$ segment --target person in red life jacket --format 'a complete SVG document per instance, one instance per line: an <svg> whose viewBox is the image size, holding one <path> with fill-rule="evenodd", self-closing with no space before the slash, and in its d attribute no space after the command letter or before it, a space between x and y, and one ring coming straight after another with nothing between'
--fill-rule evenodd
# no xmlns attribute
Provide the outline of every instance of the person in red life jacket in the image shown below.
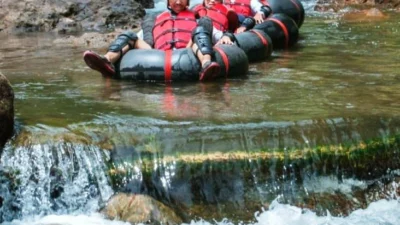
<svg viewBox="0 0 400 225"><path fill-rule="evenodd" d="M222 4L224 0L203 0L203 4L199 4L195 6L192 10L196 15L197 18L199 18L207 16L212 20L214 28L215 28L224 32L227 31L234 32L239 25L238 16L233 10Z"/></svg>
<svg viewBox="0 0 400 225"><path fill-rule="evenodd" d="M252 17L246 17L239 26L239 18L237 13L223 4L223 0L203 0L203 4L199 4L192 9L197 17L202 17L200 18L208 17L212 20L213 26L213 44L232 44L235 40L233 33L238 33L243 32L250 29L254 27L256 23L255 19Z"/></svg>
<svg viewBox="0 0 400 225"><path fill-rule="evenodd" d="M268 5L264 4L261 3L260 0L224 0L224 5L225 5L231 8L239 15L239 20L241 24L247 17L253 17L256 23L258 24L264 22L264 20L272 13L271 9Z"/></svg>
<svg viewBox="0 0 400 225"><path fill-rule="evenodd" d="M103 76L110 77L115 76L115 69L113 64L117 62L125 53L132 49L152 49L169 50L182 48L195 46L197 47L195 52L202 66L199 76L199 81L210 80L218 74L220 70L218 63L212 61L213 50L211 40L211 34L202 25L197 23L194 13L188 10L189 0L167 0L168 10L162 13L156 17L151 34L153 43L150 44L143 40L138 38L137 34L131 31L127 31L119 35L110 45L107 53L103 56L89 50L84 52L83 57L86 64L91 68L100 72Z"/></svg>
<svg viewBox="0 0 400 225"><path fill-rule="evenodd" d="M224 2L221 0L204 0L203 4L199 4L195 6L192 10L196 15L197 18L203 18L207 17L211 19L213 28L212 31L212 40L214 44L234 44L230 37L228 33L232 33L238 28L239 24L238 15L231 9L222 4Z"/></svg>

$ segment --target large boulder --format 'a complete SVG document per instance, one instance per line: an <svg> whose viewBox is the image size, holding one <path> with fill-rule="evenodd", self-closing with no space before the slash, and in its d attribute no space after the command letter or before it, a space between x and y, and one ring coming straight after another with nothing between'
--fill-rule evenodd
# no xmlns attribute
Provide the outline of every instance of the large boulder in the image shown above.
<svg viewBox="0 0 400 225"><path fill-rule="evenodd" d="M0 149L2 148L7 140L7 139L11 137L13 133L14 121L14 93L9 81L7 79L0 71Z"/></svg>
<svg viewBox="0 0 400 225"><path fill-rule="evenodd" d="M136 194L130 194L120 193L115 195L108 201L107 205L101 212L109 218L113 220L118 220L128 222L132 224L144 223L157 224L181 224L182 220L172 209L160 202L148 196Z"/></svg>
<svg viewBox="0 0 400 225"><path fill-rule="evenodd" d="M108 31L117 28L123 28L127 29L139 27L140 19L145 15L144 7L137 1L129 0L99 0L95 1L83 0L48 0L44 1L40 0L23 0L19 1L11 0L2 0L0 6L0 31L7 32L18 31L16 32L37 31L56 31L62 33L69 33L85 31ZM152 4L146 4L148 7ZM148 1L151 3L154 1Z"/></svg>

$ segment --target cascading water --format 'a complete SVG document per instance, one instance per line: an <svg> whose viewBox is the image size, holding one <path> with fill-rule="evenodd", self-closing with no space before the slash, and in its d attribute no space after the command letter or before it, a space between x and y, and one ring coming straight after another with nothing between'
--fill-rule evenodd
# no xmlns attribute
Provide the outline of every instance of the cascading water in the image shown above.
<svg viewBox="0 0 400 225"><path fill-rule="evenodd" d="M107 200L113 193L107 177L105 173L105 160L108 153L101 150L97 147L88 145L66 143L54 143L34 144L22 147L13 148L15 147L8 145L3 149L0 161L1 165L0 178L2 181L0 188L0 192L2 197L2 205L0 212L0 219L2 222L14 219L26 219L41 215L86 213L93 212Z"/></svg>
<svg viewBox="0 0 400 225"><path fill-rule="evenodd" d="M113 152L114 171L113 182L116 188L124 192L146 194L170 204L179 202L178 211L194 214L200 211L203 218L220 220L226 218L251 221L255 218L248 211L257 211L260 205L267 205L277 197L280 203L288 203L299 206L312 207L320 215L324 215L328 210L336 215L348 213L367 204L374 198L371 194L373 187L382 184L381 181L397 175L399 171L386 168L397 168L400 162L393 158L400 153L397 139L388 139L391 133L395 133L398 126L396 121L377 121L370 118L365 121L360 120L342 119L323 121L300 121L296 123L259 123L231 126L198 127L193 124L179 124L176 129L171 125L158 131L159 136L149 143L150 149L115 148ZM395 188L380 192L389 198L396 197ZM191 128L189 133L180 134L179 130L186 126ZM210 140L219 143L216 151L212 150ZM382 136L374 142L363 142L377 136ZM369 164L369 155L374 155L374 165ZM191 137L182 145L182 135ZM180 149L179 154L174 154L174 149ZM199 148L198 143L203 141L203 146ZM391 154L382 149L390 149ZM374 127L371 132L365 131ZM168 134L167 138L161 134ZM354 155L354 159L347 155ZM294 146L289 148L284 146Z"/></svg>

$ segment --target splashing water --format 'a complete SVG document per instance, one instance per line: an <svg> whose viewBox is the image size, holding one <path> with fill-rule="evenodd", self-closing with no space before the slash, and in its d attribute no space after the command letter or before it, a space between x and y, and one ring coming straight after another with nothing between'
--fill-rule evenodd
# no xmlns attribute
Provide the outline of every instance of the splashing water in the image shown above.
<svg viewBox="0 0 400 225"><path fill-rule="evenodd" d="M1 159L2 170L0 175L6 176L11 179L7 182L1 184L0 189L3 199L3 206L0 212L0 218L7 221L14 218L25 218L37 215L81 213L93 212L99 208L113 193L104 171L106 154L96 147L77 145L63 143L52 145L34 145L27 147L21 147L14 149L6 147L3 151Z"/></svg>

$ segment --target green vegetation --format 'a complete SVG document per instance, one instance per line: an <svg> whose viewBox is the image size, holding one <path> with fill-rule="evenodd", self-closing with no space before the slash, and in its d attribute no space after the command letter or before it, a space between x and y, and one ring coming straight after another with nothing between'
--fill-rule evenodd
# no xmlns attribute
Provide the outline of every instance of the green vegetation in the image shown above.
<svg viewBox="0 0 400 225"><path fill-rule="evenodd" d="M381 176L389 170L399 168L400 164L399 152L400 138L400 134L391 137L382 139L374 139L367 141L361 141L357 143L346 143L338 145L334 145L318 146L314 148L292 149L261 149L257 151L246 152L242 151L233 151L226 153L215 151L204 154L192 153L169 155L165 154L161 151L147 148L143 151L139 153L140 157L131 161L113 162L109 166L109 173L114 185L121 187L124 184L120 181L125 181L139 172L146 176L153 176L168 167L173 169L177 177L185 171L186 176L189 168L191 176L198 176L200 172L205 170L223 174L238 168L244 173L252 170L255 166L260 171L269 172L272 167L278 175L284 173L284 166L290 166L299 170L310 170L310 172L322 175L336 174L348 177L355 177L363 179L372 179L375 177Z"/></svg>

